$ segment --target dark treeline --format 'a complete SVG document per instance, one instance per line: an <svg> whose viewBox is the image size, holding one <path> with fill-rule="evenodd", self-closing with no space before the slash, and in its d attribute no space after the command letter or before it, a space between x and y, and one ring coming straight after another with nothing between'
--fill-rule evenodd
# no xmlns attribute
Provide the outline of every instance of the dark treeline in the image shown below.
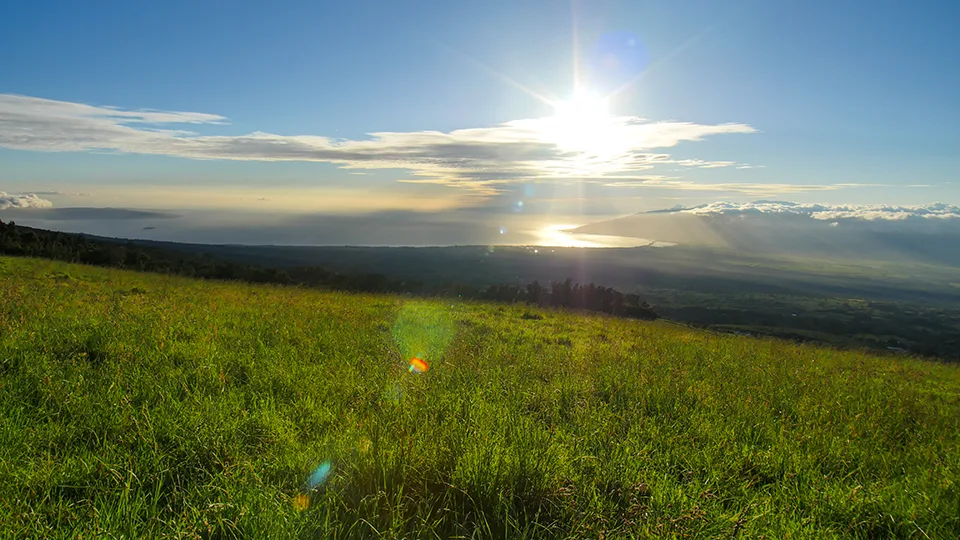
<svg viewBox="0 0 960 540"><path fill-rule="evenodd" d="M534 282L523 287L511 285L496 285L481 289L454 283L425 283L417 281L399 281L380 274L351 274L335 273L319 267L301 267L289 269L271 268L217 259L204 255L187 254L171 250L136 245L130 242L100 240L79 235L18 226L14 222L4 223L0 219L0 254L45 258L69 262L207 279L307 286L357 292L408 294L420 296L441 296L504 302L519 302L537 305L588 310L641 319L656 319L657 315L652 308L637 295L622 293L611 288L590 284L574 284L572 280L544 285Z"/></svg>
<svg viewBox="0 0 960 540"><path fill-rule="evenodd" d="M634 318L651 319L658 318L652 308L637 295L631 294L624 294L611 288L596 285L592 283L585 285L575 283L569 278L563 282L554 282L545 287L536 281L523 287L504 285L494 285L480 292L478 298L495 301L522 302L544 306L562 307L595 311Z"/></svg>

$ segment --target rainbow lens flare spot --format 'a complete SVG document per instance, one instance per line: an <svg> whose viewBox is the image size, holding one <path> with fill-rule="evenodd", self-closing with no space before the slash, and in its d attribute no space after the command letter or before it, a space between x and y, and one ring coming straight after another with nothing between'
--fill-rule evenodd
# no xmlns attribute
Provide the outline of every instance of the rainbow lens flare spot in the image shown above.
<svg viewBox="0 0 960 540"><path fill-rule="evenodd" d="M410 362L409 371L413 373L421 373L425 372L429 370L429 366L426 362L419 358L413 357Z"/></svg>

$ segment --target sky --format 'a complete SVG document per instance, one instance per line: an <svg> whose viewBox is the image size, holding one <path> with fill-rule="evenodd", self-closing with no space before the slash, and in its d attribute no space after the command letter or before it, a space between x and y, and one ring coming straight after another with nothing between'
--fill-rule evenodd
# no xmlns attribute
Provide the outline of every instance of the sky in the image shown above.
<svg viewBox="0 0 960 540"><path fill-rule="evenodd" d="M584 0L356 2L35 2L0 4L0 210L68 230L184 241L264 243L378 243L418 245L528 241L530 233L679 205L776 200L838 205L960 205L960 121L959 4L955 2L832 1ZM83 211L52 214L52 210L107 207L143 211L139 214Z"/></svg>

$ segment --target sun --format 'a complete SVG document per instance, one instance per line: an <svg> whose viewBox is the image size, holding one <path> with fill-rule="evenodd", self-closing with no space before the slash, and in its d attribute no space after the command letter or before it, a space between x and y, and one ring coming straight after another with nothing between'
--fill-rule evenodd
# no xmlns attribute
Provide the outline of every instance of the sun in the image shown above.
<svg viewBox="0 0 960 540"><path fill-rule="evenodd" d="M602 167L622 153L625 140L622 121L610 113L608 99L589 93L579 93L570 100L552 102L554 115L545 119L543 138L557 145L561 151L575 154L574 162L578 164L578 168L591 169Z"/></svg>
<svg viewBox="0 0 960 540"><path fill-rule="evenodd" d="M590 93L578 93L573 99L553 102L554 112L554 118L560 121L575 124L583 124L590 125L609 118L609 105L606 99Z"/></svg>

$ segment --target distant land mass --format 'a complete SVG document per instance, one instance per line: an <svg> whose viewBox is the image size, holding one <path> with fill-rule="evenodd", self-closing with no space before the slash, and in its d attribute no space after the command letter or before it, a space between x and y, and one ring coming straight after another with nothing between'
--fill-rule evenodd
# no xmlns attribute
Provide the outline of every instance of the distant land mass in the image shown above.
<svg viewBox="0 0 960 540"><path fill-rule="evenodd" d="M960 208L938 203L921 207L852 207L801 204L782 201L757 201L749 204L716 203L687 208L680 207L637 214L578 227L569 232L584 235L603 235L652 239L684 245L710 247L742 252L815 257L842 258L852 262L859 260L878 260L954 265L960 265Z"/></svg>
<svg viewBox="0 0 960 540"><path fill-rule="evenodd" d="M757 201L753 203L716 203L642 213L574 228L565 233L577 238L644 238L648 246L613 248L484 245L436 247L291 246L181 243L85 235L91 239L204 256L270 270L265 275L277 276L307 268L319 268L342 275L375 275L426 290L484 289L494 286L524 288L535 281L545 285L571 279L577 283L593 283L645 298L659 315L677 321L727 331L888 350L903 350L955 360L960 354L960 209L942 204L913 207L852 207L804 204L779 201ZM136 224L137 231L158 226L150 220L174 215L169 213L115 209L60 209L80 214L113 215L120 231L126 223Z"/></svg>
<svg viewBox="0 0 960 540"><path fill-rule="evenodd" d="M15 219L22 217L38 220L61 221L115 220L166 219L174 219L180 216L175 213L169 212L107 207L103 208L85 207L67 207L65 208L49 208L8 210L5 217Z"/></svg>

